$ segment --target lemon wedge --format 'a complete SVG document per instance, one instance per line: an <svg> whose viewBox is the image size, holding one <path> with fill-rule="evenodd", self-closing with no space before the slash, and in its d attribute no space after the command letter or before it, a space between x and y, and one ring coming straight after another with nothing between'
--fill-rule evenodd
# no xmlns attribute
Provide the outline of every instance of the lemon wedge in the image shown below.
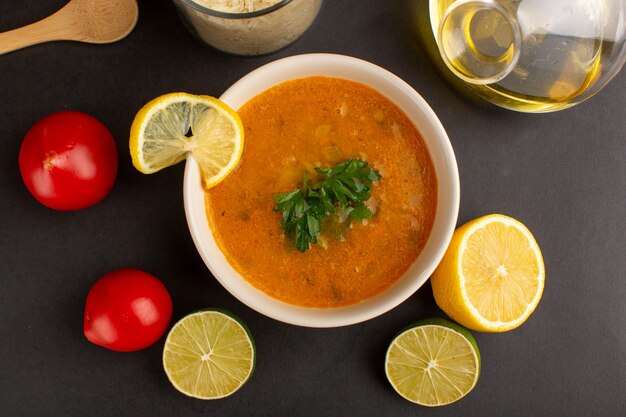
<svg viewBox="0 0 626 417"><path fill-rule="evenodd" d="M434 318L422 320L408 327L395 337L388 349L385 361L385 369L386 375L393 388L403 397L411 402L430 407L446 405L458 401L470 392L476 385L479 378L481 363L479 350L473 337L467 329L445 319Z"/></svg>
<svg viewBox="0 0 626 417"><path fill-rule="evenodd" d="M131 127L129 146L133 164L140 172L147 174L153 173L182 161L190 154L198 164L203 175L203 184L207 189L221 182L237 165L243 151L244 131L241 120L235 111L218 99L208 96L201 96L184 93L171 93L157 97L146 104L137 114Z"/></svg>
<svg viewBox="0 0 626 417"><path fill-rule="evenodd" d="M488 332L503 332L516 328L526 321L539 303L544 289L545 269L541 251L531 232L520 222L510 217L498 214L493 214L478 218L467 223L456 230L445 255L431 278L433 293L438 306L455 321L473 330Z"/></svg>
<svg viewBox="0 0 626 417"><path fill-rule="evenodd" d="M249 379L255 367L255 346L250 332L240 319L231 313L223 310L209 309L190 314L176 323L170 331L166 339L163 354L163 365L168 378L174 387L185 395L200 399L219 399L230 395L239 390Z"/></svg>

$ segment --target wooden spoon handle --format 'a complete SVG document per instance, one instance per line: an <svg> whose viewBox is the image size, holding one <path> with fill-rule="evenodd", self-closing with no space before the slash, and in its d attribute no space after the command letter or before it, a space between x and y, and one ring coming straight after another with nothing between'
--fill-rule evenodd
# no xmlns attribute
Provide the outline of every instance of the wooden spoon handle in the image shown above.
<svg viewBox="0 0 626 417"><path fill-rule="evenodd" d="M49 41L69 39L73 29L72 25L68 25L68 21L62 17L60 13L62 9L56 13L35 23L19 28L5 32L0 33L0 54L2 54L32 45Z"/></svg>

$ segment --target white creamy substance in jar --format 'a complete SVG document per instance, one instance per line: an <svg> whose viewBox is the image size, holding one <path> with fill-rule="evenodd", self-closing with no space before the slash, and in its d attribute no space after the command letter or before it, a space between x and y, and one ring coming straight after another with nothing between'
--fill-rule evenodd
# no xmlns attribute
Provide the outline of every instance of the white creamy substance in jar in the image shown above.
<svg viewBox="0 0 626 417"><path fill-rule="evenodd" d="M233 17L219 17L204 13L189 6L180 0L176 0L177 4L196 33L204 42L222 51L239 55L257 55L275 51L295 41L310 25L318 14L323 0L294 0L279 8L255 17L239 18L236 14L260 11L281 2L281 0L193 0L196 4L218 12L231 13Z"/></svg>
<svg viewBox="0 0 626 417"><path fill-rule="evenodd" d="M280 2L282 0L192 0L196 3L213 10L231 13L240 13L256 11L269 7Z"/></svg>

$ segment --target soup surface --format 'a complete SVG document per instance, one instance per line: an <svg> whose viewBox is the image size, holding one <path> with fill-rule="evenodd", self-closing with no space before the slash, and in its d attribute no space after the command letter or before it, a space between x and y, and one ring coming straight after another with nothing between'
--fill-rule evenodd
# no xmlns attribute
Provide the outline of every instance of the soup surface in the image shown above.
<svg viewBox="0 0 626 417"><path fill-rule="evenodd" d="M238 111L245 129L245 145L240 165L229 177L206 193L207 216L217 243L232 266L250 283L270 296L291 304L309 307L334 307L352 304L371 297L389 287L408 269L421 252L431 231L437 203L437 183L432 162L420 134L401 110L378 92L361 84L336 78L310 77L285 82L254 97ZM376 214L362 223L355 222L341 233L321 231L320 242L302 254L294 246L293 238L285 235L281 226L281 214L273 211L275 203L271 196L294 190L300 186L304 172L314 173L314 166L329 167L351 157L364 159L383 176L373 187L368 205Z"/></svg>

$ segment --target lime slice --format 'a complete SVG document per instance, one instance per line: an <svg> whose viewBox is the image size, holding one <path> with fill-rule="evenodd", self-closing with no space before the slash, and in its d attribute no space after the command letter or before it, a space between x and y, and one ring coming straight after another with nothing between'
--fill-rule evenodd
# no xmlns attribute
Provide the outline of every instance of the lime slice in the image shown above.
<svg viewBox="0 0 626 417"><path fill-rule="evenodd" d="M170 381L176 389L188 396L200 399L218 399L231 395L242 387L250 377L255 367L255 346L250 332L240 319L231 313L223 310L210 309L190 314L175 324L169 333L165 342L163 357L163 366Z"/></svg>
<svg viewBox="0 0 626 417"><path fill-rule="evenodd" d="M387 377L393 387L401 396L410 401L421 405L433 407L453 403L468 394L477 383L480 372L480 354L475 341L469 331L454 323L443 319L426 319L413 324L396 336L390 345L386 354L385 369Z"/></svg>
<svg viewBox="0 0 626 417"><path fill-rule="evenodd" d="M203 181L206 188L212 187L223 180L236 166L242 154L244 133L243 125L237 113L220 100L209 96L200 96L184 93L171 93L157 97L145 105L136 115L131 128L129 146L133 164L140 172L147 174L153 173L182 161L191 154L198 164L203 174Z"/></svg>

